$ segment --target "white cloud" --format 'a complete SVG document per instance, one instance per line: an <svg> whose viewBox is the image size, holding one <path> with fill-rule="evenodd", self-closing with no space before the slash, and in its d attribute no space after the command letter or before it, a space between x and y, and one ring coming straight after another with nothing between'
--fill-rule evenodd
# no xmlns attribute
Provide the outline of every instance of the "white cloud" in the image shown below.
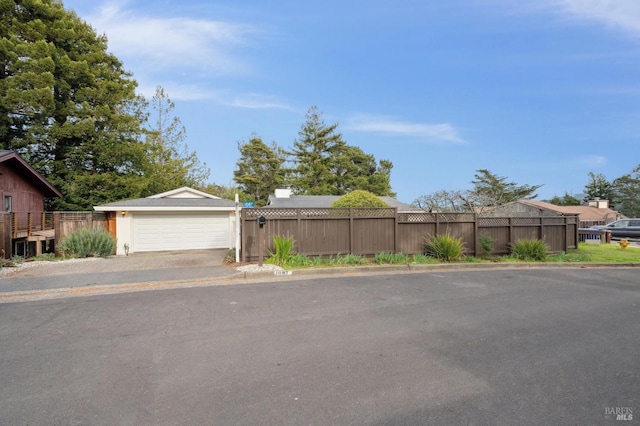
<svg viewBox="0 0 640 426"><path fill-rule="evenodd" d="M259 94L252 93L250 94L235 96L228 100L220 100L223 104L234 107L250 109L274 109L293 110L292 107L279 101L273 97Z"/></svg>
<svg viewBox="0 0 640 426"><path fill-rule="evenodd" d="M418 139L422 141L431 143L442 142L457 144L466 143L463 139L459 137L457 130L451 125L447 123L434 124L412 123L393 119L389 117L361 114L350 118L344 128L354 131L377 133L381 133L403 137Z"/></svg>
<svg viewBox="0 0 640 426"><path fill-rule="evenodd" d="M583 156L578 159L579 162L584 165L594 168L604 166L607 162L607 158L603 156L599 155L586 155L588 156Z"/></svg>
<svg viewBox="0 0 640 426"><path fill-rule="evenodd" d="M165 18L149 16L126 10L121 2L110 2L100 8L99 12L87 18L88 22L100 33L105 33L109 41L109 49L127 63L134 63L147 69L178 69L182 70L194 68L213 74L225 74L245 71L248 65L232 52L232 49L247 42L248 35L256 31L252 26L236 23L184 17Z"/></svg>
<svg viewBox="0 0 640 426"><path fill-rule="evenodd" d="M636 0L522 0L515 2L511 0L484 0L490 3L497 3L511 12L517 11L521 13L532 13L549 12L568 20L588 21L600 24L610 28L630 34L635 37L640 37L640 1Z"/></svg>
<svg viewBox="0 0 640 426"><path fill-rule="evenodd" d="M640 2L637 0L556 0L563 11L572 15L594 21L600 22L608 26L629 32L636 36L640 36Z"/></svg>

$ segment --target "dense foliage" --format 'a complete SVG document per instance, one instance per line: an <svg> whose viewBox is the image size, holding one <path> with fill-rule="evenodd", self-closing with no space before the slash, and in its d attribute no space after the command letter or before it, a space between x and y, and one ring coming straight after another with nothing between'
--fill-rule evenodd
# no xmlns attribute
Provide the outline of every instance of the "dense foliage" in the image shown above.
<svg viewBox="0 0 640 426"><path fill-rule="evenodd" d="M382 200L376 195L370 192L363 190L355 190L338 199L332 203L331 207L334 208L359 207L373 207L377 208L382 207L390 207L387 203Z"/></svg>
<svg viewBox="0 0 640 426"><path fill-rule="evenodd" d="M96 35L95 31L72 12L65 11L60 1L52 0L30 1L13 1L3 0L0 5L3 18L0 22L0 60L2 64L0 79L0 139L5 149L15 149L65 195L65 199L53 201L55 209L70 210L86 209L97 204L138 195L144 183L141 179L145 164L145 150L140 140L144 101L135 94L136 83L115 56L108 53L106 37Z"/></svg>
<svg viewBox="0 0 640 426"><path fill-rule="evenodd" d="M266 145L259 137L253 136L247 143L238 143L238 148L240 152L240 157L236 164L236 169L234 172L234 180L243 192L252 196L258 206L263 206L267 204L269 195L273 193L278 186L283 184L285 170L282 168L285 161L285 152L274 143L270 146Z"/></svg>

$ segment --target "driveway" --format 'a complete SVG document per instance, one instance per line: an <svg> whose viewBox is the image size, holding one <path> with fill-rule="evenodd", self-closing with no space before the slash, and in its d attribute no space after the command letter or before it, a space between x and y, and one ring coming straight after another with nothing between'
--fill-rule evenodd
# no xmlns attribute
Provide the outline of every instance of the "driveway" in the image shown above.
<svg viewBox="0 0 640 426"><path fill-rule="evenodd" d="M0 293L7 292L64 288L74 288L101 285L125 284L193 280L227 277L238 273L234 268L225 266L223 260L228 252L227 248L216 250L202 250L137 253L127 256L112 256L108 258L93 258L56 262L38 262L21 270L12 271L0 278Z"/></svg>

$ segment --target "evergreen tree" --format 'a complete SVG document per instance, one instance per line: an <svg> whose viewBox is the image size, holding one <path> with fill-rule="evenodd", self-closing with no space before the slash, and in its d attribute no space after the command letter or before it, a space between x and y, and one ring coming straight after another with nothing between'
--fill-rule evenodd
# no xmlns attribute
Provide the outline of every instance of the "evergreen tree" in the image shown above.
<svg viewBox="0 0 640 426"><path fill-rule="evenodd" d="M262 206L266 205L269 195L273 193L277 187L283 183L285 170L282 167L285 160L285 152L274 143L269 147L258 137L254 135L247 143L238 143L238 148L241 154L240 158L237 162L237 167L234 173L234 180L242 191L248 194L252 195L257 205Z"/></svg>
<svg viewBox="0 0 640 426"><path fill-rule="evenodd" d="M337 124L326 125L320 117L317 107L313 105L307 113L306 120L299 132L299 137L294 142L292 150L288 153L292 158L295 167L289 170L289 179L295 193L310 195L341 195L340 191L335 184L336 180L334 173L335 156L343 150L345 144L340 133L336 133Z"/></svg>
<svg viewBox="0 0 640 426"><path fill-rule="evenodd" d="M388 160L382 160L378 163L373 155L364 153L360 148L346 144L337 130L338 124L328 125L321 119L317 107L313 106L309 110L292 150L287 153L294 167L288 170L288 181L292 186L295 193L310 195L342 195L355 190L365 190L378 195L386 195L395 196L391 188L390 175L393 164Z"/></svg>
<svg viewBox="0 0 640 426"><path fill-rule="evenodd" d="M610 201L613 207L612 190L612 185L606 178L603 174L594 174L593 172L589 172L589 181L585 187L585 196L584 201L586 202L597 199L608 200Z"/></svg>
<svg viewBox="0 0 640 426"><path fill-rule="evenodd" d="M559 206L577 206L581 205L581 201L577 198L573 196L566 192L562 197L555 195L550 201L549 199L549 203Z"/></svg>
<svg viewBox="0 0 640 426"><path fill-rule="evenodd" d="M147 130L146 136L149 164L148 169L145 174L149 180L142 196L147 196L185 186L200 188L204 186L210 172L204 163L200 162L195 152L189 152L188 147L184 142L186 131L179 118L173 115L174 104L161 86L157 86L155 94L150 103L152 111L150 125L155 126Z"/></svg>
<svg viewBox="0 0 640 426"><path fill-rule="evenodd" d="M146 159L144 144L140 143L143 101L135 93L136 83L115 56L107 53L107 37L96 35L95 31L72 12L66 11L60 0L19 1L15 0L2 0L0 4L0 62L0 138L5 149L15 149L36 169L64 194L64 200L53 200L52 208L62 210L85 210L102 203L139 196L145 184L144 172Z"/></svg>
<svg viewBox="0 0 640 426"><path fill-rule="evenodd" d="M230 200L235 201L235 194L239 194L239 202L251 201L255 202L255 198L251 195L246 193L239 188L241 187L230 185L226 186L213 183L209 183L201 190L204 192L221 198Z"/></svg>
<svg viewBox="0 0 640 426"><path fill-rule="evenodd" d="M630 173L615 179L611 185L612 201L617 211L628 217L640 217L640 165L638 165Z"/></svg>
<svg viewBox="0 0 640 426"><path fill-rule="evenodd" d="M390 177L390 172L393 165L389 160L381 160L379 166L374 156L370 154L365 154L360 148L345 144L336 154L333 158L332 170L333 178L338 195L346 194L354 190L364 190L381 196L386 195L394 196L391 190Z"/></svg>
<svg viewBox="0 0 640 426"><path fill-rule="evenodd" d="M522 199L533 199L537 196L534 192L543 185L518 185L513 182L507 182L505 177L498 176L485 169L479 169L475 175L475 180L472 181L474 188L473 192L479 201L481 206L497 206Z"/></svg>

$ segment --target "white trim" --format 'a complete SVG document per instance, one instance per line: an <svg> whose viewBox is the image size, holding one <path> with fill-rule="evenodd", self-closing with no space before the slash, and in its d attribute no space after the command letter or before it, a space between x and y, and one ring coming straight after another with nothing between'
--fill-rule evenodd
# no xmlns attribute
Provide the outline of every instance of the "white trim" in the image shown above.
<svg viewBox="0 0 640 426"><path fill-rule="evenodd" d="M186 186L179 188L173 190L158 194L153 195L146 198L155 198L153 199L162 198L201 198L218 199L222 198L197 190ZM187 193L193 195L188 197L181 196L179 197L174 197L182 193Z"/></svg>

